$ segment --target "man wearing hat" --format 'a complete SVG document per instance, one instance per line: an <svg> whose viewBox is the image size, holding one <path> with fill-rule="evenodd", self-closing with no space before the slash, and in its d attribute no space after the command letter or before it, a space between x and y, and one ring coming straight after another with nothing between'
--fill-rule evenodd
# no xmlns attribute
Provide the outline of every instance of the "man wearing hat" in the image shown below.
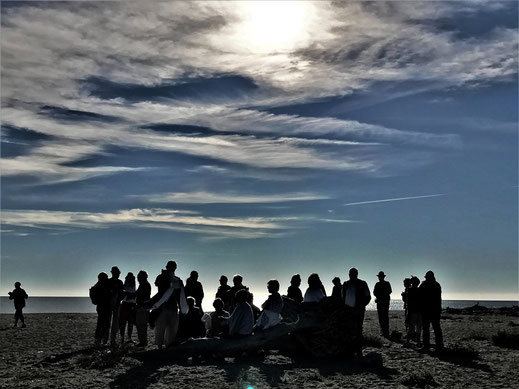
<svg viewBox="0 0 519 389"><path fill-rule="evenodd" d="M111 346L115 348L116 342L116 337L119 330L119 318L121 301L124 296L124 287L123 283L119 278L121 272L117 266L112 266L111 271L112 276L109 280L111 297L110 305L111 309L111 319L110 342ZM104 343L106 343L107 339L103 339ZM104 336L107 337L108 333Z"/></svg>
<svg viewBox="0 0 519 389"><path fill-rule="evenodd" d="M388 314L390 302L390 295L392 292L391 284L387 281L385 281L385 274L382 270L377 274L379 281L375 285L373 292L374 296L376 297L375 301L377 305L377 310L381 331L381 335L384 337L389 338L389 316Z"/></svg>

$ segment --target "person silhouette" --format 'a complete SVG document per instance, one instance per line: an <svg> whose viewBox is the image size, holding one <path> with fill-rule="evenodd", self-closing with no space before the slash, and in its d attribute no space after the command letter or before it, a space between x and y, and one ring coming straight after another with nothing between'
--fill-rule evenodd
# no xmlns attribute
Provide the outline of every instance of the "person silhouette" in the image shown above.
<svg viewBox="0 0 519 389"><path fill-rule="evenodd" d="M308 287L305 293L303 300L304 303L311 302L317 302L327 295L323 291L324 287L317 273L312 273L308 278Z"/></svg>
<svg viewBox="0 0 519 389"><path fill-rule="evenodd" d="M280 286L278 280L272 279L267 282L267 289L270 294L266 301L262 305L262 311L260 315L254 328L256 329L263 330L267 329L276 325L281 321L281 312L283 308L283 300L279 294L279 290Z"/></svg>
<svg viewBox="0 0 519 389"><path fill-rule="evenodd" d="M366 282L358 278L358 270L355 268L349 268L349 281L344 282L342 290L342 298L347 309L351 310L353 316L356 339L354 347L355 347L354 353L358 358L362 357L363 324L366 307L369 303L371 299L371 296L369 288Z"/></svg>
<svg viewBox="0 0 519 389"><path fill-rule="evenodd" d="M112 277L109 279L111 290L111 313L110 317L111 321L110 340L111 347L116 347L116 336L119 331L119 327L120 305L122 300L124 296L124 287L123 283L119 278L121 272L117 266L113 266L111 270Z"/></svg>
<svg viewBox="0 0 519 389"><path fill-rule="evenodd" d="M407 334L406 341L405 345L408 346L410 341L413 340L417 341L418 345L420 345L420 337L422 328L422 324L420 308L419 293L418 287L420 283L419 277L412 276L410 280L410 286L407 291Z"/></svg>
<svg viewBox="0 0 519 389"><path fill-rule="evenodd" d="M25 290L21 288L21 282L15 282L14 285L15 289L11 292L8 292L9 298L11 300L13 300L15 310L14 321L14 327L18 327L18 321L20 320L22 324L21 327L26 329L26 325L24 319L23 313L23 309L25 306L25 301L28 297L28 296Z"/></svg>
<svg viewBox="0 0 519 389"><path fill-rule="evenodd" d="M409 329L409 323L408 300L409 290L411 287L411 278L406 278L403 280L404 290L401 294L404 310L404 321L406 332L407 333Z"/></svg>
<svg viewBox="0 0 519 389"><path fill-rule="evenodd" d="M155 323L155 342L160 350L164 344L168 346L172 345L175 340L179 324L179 317L178 315L179 307L182 314L187 314L189 310L185 294L183 281L174 274L178 266L175 261L167 261L166 270L161 272L156 278L155 283L158 289L158 293L150 300L153 304L152 309L158 313Z"/></svg>
<svg viewBox="0 0 519 389"><path fill-rule="evenodd" d="M181 340L184 339L195 338L199 338L204 336L206 331L202 318L203 315L200 309L195 305L196 301L194 297L190 296L186 298L189 309L188 313L180 316L179 321L179 328L177 337Z"/></svg>
<svg viewBox="0 0 519 389"><path fill-rule="evenodd" d="M217 297L214 301L213 304L215 311L210 314L210 320L207 321L207 337L212 337L219 336L226 332L227 332L227 321L230 315L224 308L224 303L222 299Z"/></svg>
<svg viewBox="0 0 519 389"><path fill-rule="evenodd" d="M225 275L221 275L220 280L219 278L220 285L217 290L215 297L216 298L220 298L224 304L224 309L227 310L229 309L229 297L230 297L228 293L231 288L228 284L228 279Z"/></svg>
<svg viewBox="0 0 519 389"><path fill-rule="evenodd" d="M247 300L248 291L245 289L240 289L236 292L235 299L236 306L228 319L229 331L229 335L232 337L241 337L249 335L253 332L254 319L252 309Z"/></svg>
<svg viewBox="0 0 519 389"><path fill-rule="evenodd" d="M422 352L427 352L430 348L430 326L432 325L435 336L436 351L441 351L443 348L443 336L440 324L441 308L441 286L436 280L433 272L429 270L425 275L425 279L418 288L419 302L422 317L423 333L423 345Z"/></svg>
<svg viewBox="0 0 519 389"><path fill-rule="evenodd" d="M96 284L90 288L89 295L93 304L96 305L96 310L98 315L97 320L95 334L95 347L99 347L101 343L106 344L107 342L110 329L111 307L111 300L112 296L111 291L111 285L108 276L105 272L98 273L98 280Z"/></svg>
<svg viewBox="0 0 519 389"><path fill-rule="evenodd" d="M300 304L303 300L303 296L300 288L301 282L301 278L299 274L296 274L291 277L290 285L287 290L287 297L292 299Z"/></svg>
<svg viewBox="0 0 519 389"><path fill-rule="evenodd" d="M147 328L149 317L149 311L145 304L149 300L151 296L151 286L148 280L148 273L142 269L138 274L137 278L139 285L136 291L136 325L138 338L138 342L137 347L143 347L147 346L148 341L147 332Z"/></svg>
<svg viewBox="0 0 519 389"><path fill-rule="evenodd" d="M233 286L228 290L229 302L230 310L233 311L236 304L235 300L236 294L238 291L243 289L247 291L249 291L247 287L243 285L243 277L239 274L237 274L233 276Z"/></svg>
<svg viewBox="0 0 519 389"><path fill-rule="evenodd" d="M121 344L124 345L124 334L127 326L128 342L133 343L132 336L135 319L136 297L136 286L135 277L133 273L129 272L125 278L123 286L123 297L120 308L119 324L121 340Z"/></svg>
<svg viewBox="0 0 519 389"><path fill-rule="evenodd" d="M331 297L335 300L337 301L341 301L342 285L341 281L339 277L334 277L332 281L333 286L332 293Z"/></svg>
<svg viewBox="0 0 519 389"><path fill-rule="evenodd" d="M381 328L381 335L386 338L389 338L389 314L388 314L390 302L390 294L392 293L392 289L390 283L384 280L386 276L383 271L380 271L377 276L379 280L375 285L373 292L373 294L376 298L375 301L377 306L377 310L380 328Z"/></svg>
<svg viewBox="0 0 519 389"><path fill-rule="evenodd" d="M186 297L193 296L195 300L195 304L201 311L203 314L202 306L202 302L204 297L204 293L202 284L198 280L199 276L198 272L193 270L190 275L186 280L185 287L185 291Z"/></svg>

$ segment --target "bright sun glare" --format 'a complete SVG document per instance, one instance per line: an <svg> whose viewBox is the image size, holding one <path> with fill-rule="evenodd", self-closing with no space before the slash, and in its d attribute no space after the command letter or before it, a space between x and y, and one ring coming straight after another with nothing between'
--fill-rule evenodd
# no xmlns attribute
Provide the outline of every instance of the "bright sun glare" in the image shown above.
<svg viewBox="0 0 519 389"><path fill-rule="evenodd" d="M258 52L270 52L290 50L306 39L307 34L306 29L310 13L310 3L297 1L248 1L241 4L244 9L244 19L240 27L240 34L246 42L247 46L251 51Z"/></svg>

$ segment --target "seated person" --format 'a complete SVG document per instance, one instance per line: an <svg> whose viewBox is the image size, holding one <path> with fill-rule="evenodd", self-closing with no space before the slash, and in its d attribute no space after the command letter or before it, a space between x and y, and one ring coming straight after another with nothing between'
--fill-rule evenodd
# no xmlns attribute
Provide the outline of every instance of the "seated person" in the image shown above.
<svg viewBox="0 0 519 389"><path fill-rule="evenodd" d="M323 291L323 286L318 274L312 273L308 279L308 287L305 293L304 297L303 302L319 302L326 295Z"/></svg>
<svg viewBox="0 0 519 389"><path fill-rule="evenodd" d="M234 310L228 319L229 331L229 336L244 336L249 335L253 332L254 319L252 309L247 300L247 290L241 289L236 293L235 298L236 306Z"/></svg>
<svg viewBox="0 0 519 389"><path fill-rule="evenodd" d="M274 279L268 281L267 288L270 294L268 298L262 305L263 310L256 323L255 329L264 330L268 328L272 327L278 324L281 320L281 316L280 314L283 308L283 301L279 293L279 288L280 286L278 281Z"/></svg>
<svg viewBox="0 0 519 389"><path fill-rule="evenodd" d="M257 307L257 306L253 304L253 297L254 299L253 293L249 292L247 294L247 301L251 307L253 314L254 319L254 323L257 321L261 313L261 309Z"/></svg>
<svg viewBox="0 0 519 389"><path fill-rule="evenodd" d="M224 303L222 299L216 298L213 303L213 306L216 310L210 314L208 320L205 322L206 326L206 337L212 337L219 336L226 332L227 332L227 320L229 317L229 313L224 310Z"/></svg>
<svg viewBox="0 0 519 389"><path fill-rule="evenodd" d="M178 338L183 339L195 338L204 337L206 332L204 325L202 321L202 313L199 307L195 307L195 298L190 296L191 297L187 297L187 303L189 307L188 313L184 315L180 315L179 321L179 325Z"/></svg>

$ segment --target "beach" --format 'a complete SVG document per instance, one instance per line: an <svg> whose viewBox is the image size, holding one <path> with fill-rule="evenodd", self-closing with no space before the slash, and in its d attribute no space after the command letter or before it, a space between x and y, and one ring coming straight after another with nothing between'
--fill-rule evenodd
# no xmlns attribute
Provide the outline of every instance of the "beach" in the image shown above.
<svg viewBox="0 0 519 389"><path fill-rule="evenodd" d="M13 315L0 314L0 387L5 388L213 388L309 388L436 387L513 388L519 381L519 350L493 345L492 337L502 331L519 338L519 324L518 309L505 309L448 310L444 311L441 322L447 349L446 355L422 354L415 348L404 348L401 340L391 341L380 337L376 312L367 311L364 332L367 344L364 350L365 358L361 360L338 358L329 360L306 357L294 358L272 351L262 355L248 355L217 360L200 360L167 361L167 354L176 352L173 348L164 351L165 358L158 360L141 360L132 344L113 352L108 349L96 350L92 347L96 320L96 314L26 314L27 328L11 328ZM404 332L403 311L390 311L391 330ZM150 341L149 350L153 350L153 332L149 329Z"/></svg>

